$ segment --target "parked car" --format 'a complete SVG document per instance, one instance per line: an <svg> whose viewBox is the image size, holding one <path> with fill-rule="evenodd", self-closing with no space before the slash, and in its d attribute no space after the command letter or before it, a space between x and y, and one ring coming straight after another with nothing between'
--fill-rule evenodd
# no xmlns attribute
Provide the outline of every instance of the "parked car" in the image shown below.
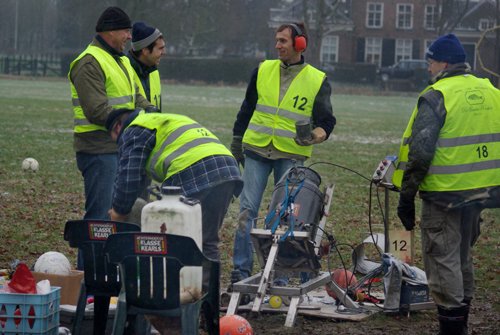
<svg viewBox="0 0 500 335"><path fill-rule="evenodd" d="M405 59L391 66L378 68L377 77L379 81L384 89L401 90L422 90L428 85L429 75L427 70L428 65L426 60L414 59Z"/></svg>
<svg viewBox="0 0 500 335"><path fill-rule="evenodd" d="M393 65L386 67L382 67L378 70L378 74L380 78L383 82L387 82L390 79L410 79L423 72L427 70L428 65L426 60L414 59L404 59Z"/></svg>

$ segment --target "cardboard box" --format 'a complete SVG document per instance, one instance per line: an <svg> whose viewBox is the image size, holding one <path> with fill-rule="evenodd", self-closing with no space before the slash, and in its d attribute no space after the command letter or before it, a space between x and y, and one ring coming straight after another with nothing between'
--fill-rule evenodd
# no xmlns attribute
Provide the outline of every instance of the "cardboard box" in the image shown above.
<svg viewBox="0 0 500 335"><path fill-rule="evenodd" d="M59 275L42 273L36 272L32 272L36 282L46 279L50 281L51 286L61 287L61 299L60 301L61 305L76 305L78 301L81 286L81 282L83 279L83 271L72 270L69 275Z"/></svg>
<svg viewBox="0 0 500 335"><path fill-rule="evenodd" d="M414 230L408 231L398 228L392 228L389 232L389 248L388 252L397 258L410 265L413 265L414 255L415 255Z"/></svg>

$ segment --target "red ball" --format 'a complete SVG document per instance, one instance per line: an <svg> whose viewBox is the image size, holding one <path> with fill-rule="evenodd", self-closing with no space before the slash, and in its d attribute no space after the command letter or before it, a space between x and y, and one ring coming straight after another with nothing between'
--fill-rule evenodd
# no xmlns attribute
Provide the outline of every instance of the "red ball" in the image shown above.
<svg viewBox="0 0 500 335"><path fill-rule="evenodd" d="M355 286L357 283L357 279L353 273L351 271L343 269L335 269L331 275L331 279L339 286L344 289ZM337 299L337 298L334 292L330 289L328 285L326 285L325 288L327 292L328 295L335 299Z"/></svg>
<svg viewBox="0 0 500 335"><path fill-rule="evenodd" d="M220 335L254 335L253 330L249 322L244 318L238 315L226 315L221 318L219 323L220 329Z"/></svg>

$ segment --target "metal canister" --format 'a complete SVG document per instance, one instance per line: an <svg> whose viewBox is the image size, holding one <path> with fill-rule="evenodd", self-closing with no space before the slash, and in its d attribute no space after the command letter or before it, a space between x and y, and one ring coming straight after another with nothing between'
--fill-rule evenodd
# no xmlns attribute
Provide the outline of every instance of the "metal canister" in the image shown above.
<svg viewBox="0 0 500 335"><path fill-rule="evenodd" d="M307 141L312 139L312 129L311 124L309 119L304 119L306 120L300 120L295 123L296 131L297 138L302 141Z"/></svg>

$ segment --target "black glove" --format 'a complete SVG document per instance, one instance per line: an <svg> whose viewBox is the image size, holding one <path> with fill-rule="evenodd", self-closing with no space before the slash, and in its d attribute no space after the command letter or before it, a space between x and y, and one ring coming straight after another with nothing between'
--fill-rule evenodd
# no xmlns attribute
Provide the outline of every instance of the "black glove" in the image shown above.
<svg viewBox="0 0 500 335"><path fill-rule="evenodd" d="M157 113L161 112L156 106L150 105L152 106L147 106L145 109L145 113Z"/></svg>
<svg viewBox="0 0 500 335"><path fill-rule="evenodd" d="M397 212L398 216L407 231L413 230L415 223L415 211L414 198L400 194L399 205L398 203Z"/></svg>
<svg viewBox="0 0 500 335"><path fill-rule="evenodd" d="M240 165L241 164L244 168L244 162L245 160L243 152L242 140L242 136L233 136L233 140L230 147L230 150L234 157Z"/></svg>

